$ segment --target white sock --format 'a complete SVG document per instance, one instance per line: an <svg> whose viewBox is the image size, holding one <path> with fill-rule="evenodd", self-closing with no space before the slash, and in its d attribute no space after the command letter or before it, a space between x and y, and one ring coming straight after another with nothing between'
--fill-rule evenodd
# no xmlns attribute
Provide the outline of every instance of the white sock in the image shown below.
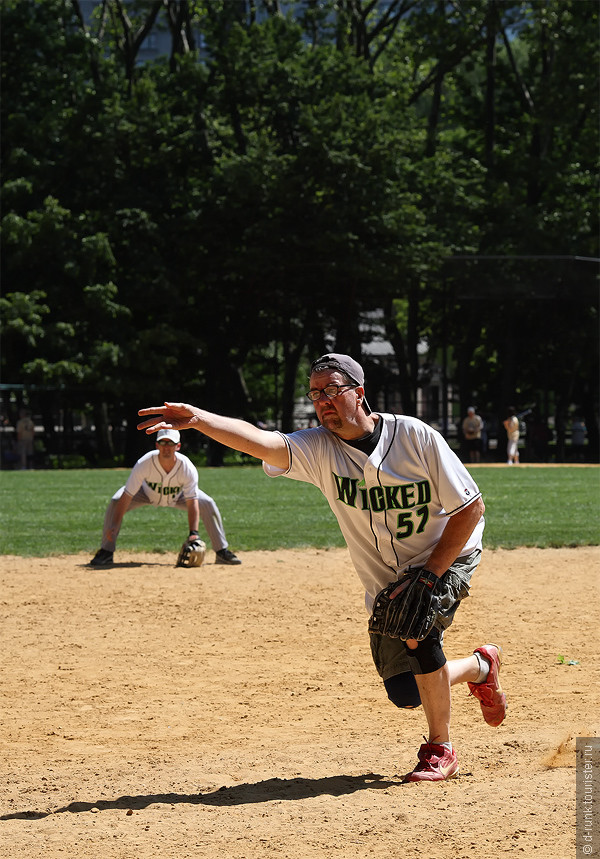
<svg viewBox="0 0 600 859"><path fill-rule="evenodd" d="M453 749L452 744L449 740L448 742L441 743L440 745L444 746L450 752L452 752Z"/></svg>
<svg viewBox="0 0 600 859"><path fill-rule="evenodd" d="M477 651L474 655L477 657L479 664L479 673L478 678L473 682L480 683L484 682L487 678L491 667L491 663Z"/></svg>

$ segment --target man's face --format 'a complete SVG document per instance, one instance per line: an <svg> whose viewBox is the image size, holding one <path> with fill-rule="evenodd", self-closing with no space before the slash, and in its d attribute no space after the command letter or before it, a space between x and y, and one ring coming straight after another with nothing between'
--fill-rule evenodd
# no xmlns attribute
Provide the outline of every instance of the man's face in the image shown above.
<svg viewBox="0 0 600 859"><path fill-rule="evenodd" d="M156 447L159 452L159 461L164 462L172 462L175 458L175 452L179 450L181 446L180 443L176 444L168 439L162 439L156 443Z"/></svg>
<svg viewBox="0 0 600 859"><path fill-rule="evenodd" d="M364 393L364 388L357 386L351 386L340 392L338 396L331 398L322 393L319 399L313 402L316 414L321 424L332 432L346 438L353 438L364 432L364 420L366 416L361 404ZM335 385L344 386L349 384L347 380L339 371L331 370L325 370L312 374L310 378L310 389L322 389L329 385Z"/></svg>

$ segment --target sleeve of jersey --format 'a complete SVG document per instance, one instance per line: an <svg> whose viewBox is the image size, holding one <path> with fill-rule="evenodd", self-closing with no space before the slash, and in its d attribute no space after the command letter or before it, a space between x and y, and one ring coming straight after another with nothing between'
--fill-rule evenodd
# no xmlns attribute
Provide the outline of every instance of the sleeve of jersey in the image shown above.
<svg viewBox="0 0 600 859"><path fill-rule="evenodd" d="M134 466L128 478L124 488L124 492L134 497L141 487L145 477L144 463L138 461Z"/></svg>
<svg viewBox="0 0 600 859"><path fill-rule="evenodd" d="M263 471L270 477L284 476L300 481L312 483L321 486L320 474L321 470L320 442L321 442L319 428L304 430L300 430L288 435L279 432L288 446L290 465L288 469L277 468L263 461Z"/></svg>
<svg viewBox="0 0 600 859"><path fill-rule="evenodd" d="M426 445L426 456L430 472L437 489L440 501L447 514L451 516L458 512L482 495L471 475L440 433L432 430Z"/></svg>
<svg viewBox="0 0 600 859"><path fill-rule="evenodd" d="M184 469L185 480L183 488L183 495L186 500L190 500L197 497L198 479L198 472L194 464L189 460L185 464L185 471Z"/></svg>

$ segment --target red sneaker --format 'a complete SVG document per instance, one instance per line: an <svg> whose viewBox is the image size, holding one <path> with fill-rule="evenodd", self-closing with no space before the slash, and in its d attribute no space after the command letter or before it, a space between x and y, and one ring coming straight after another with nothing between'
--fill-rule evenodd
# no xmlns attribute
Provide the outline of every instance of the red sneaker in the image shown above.
<svg viewBox="0 0 600 859"><path fill-rule="evenodd" d="M419 763L413 771L404 776L403 782L432 781L441 781L456 777L459 773L459 767L456 752L441 744L425 743L420 748L418 753Z"/></svg>
<svg viewBox="0 0 600 859"><path fill-rule="evenodd" d="M487 724L496 727L502 723L505 717L507 708L506 697L500 685L499 675L502 659L502 650L500 646L493 644L488 644L476 649L473 653L479 653L490 662L490 670L485 681L478 683L467 682L471 694L479 700L483 716Z"/></svg>

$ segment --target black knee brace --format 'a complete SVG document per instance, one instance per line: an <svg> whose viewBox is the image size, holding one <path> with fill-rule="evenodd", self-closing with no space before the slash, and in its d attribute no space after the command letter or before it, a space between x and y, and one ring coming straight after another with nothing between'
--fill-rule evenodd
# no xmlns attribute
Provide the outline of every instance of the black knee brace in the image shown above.
<svg viewBox="0 0 600 859"><path fill-rule="evenodd" d="M415 675L432 673L445 665L447 661L442 648L439 630L433 629L431 633L423 640L419 641L416 648L412 649L407 646L407 652L408 660L411 670Z"/></svg>
<svg viewBox="0 0 600 859"><path fill-rule="evenodd" d="M421 703L420 694L414 676L412 672L404 672L393 676L384 681L384 685L389 699L393 703L400 708L417 708Z"/></svg>

